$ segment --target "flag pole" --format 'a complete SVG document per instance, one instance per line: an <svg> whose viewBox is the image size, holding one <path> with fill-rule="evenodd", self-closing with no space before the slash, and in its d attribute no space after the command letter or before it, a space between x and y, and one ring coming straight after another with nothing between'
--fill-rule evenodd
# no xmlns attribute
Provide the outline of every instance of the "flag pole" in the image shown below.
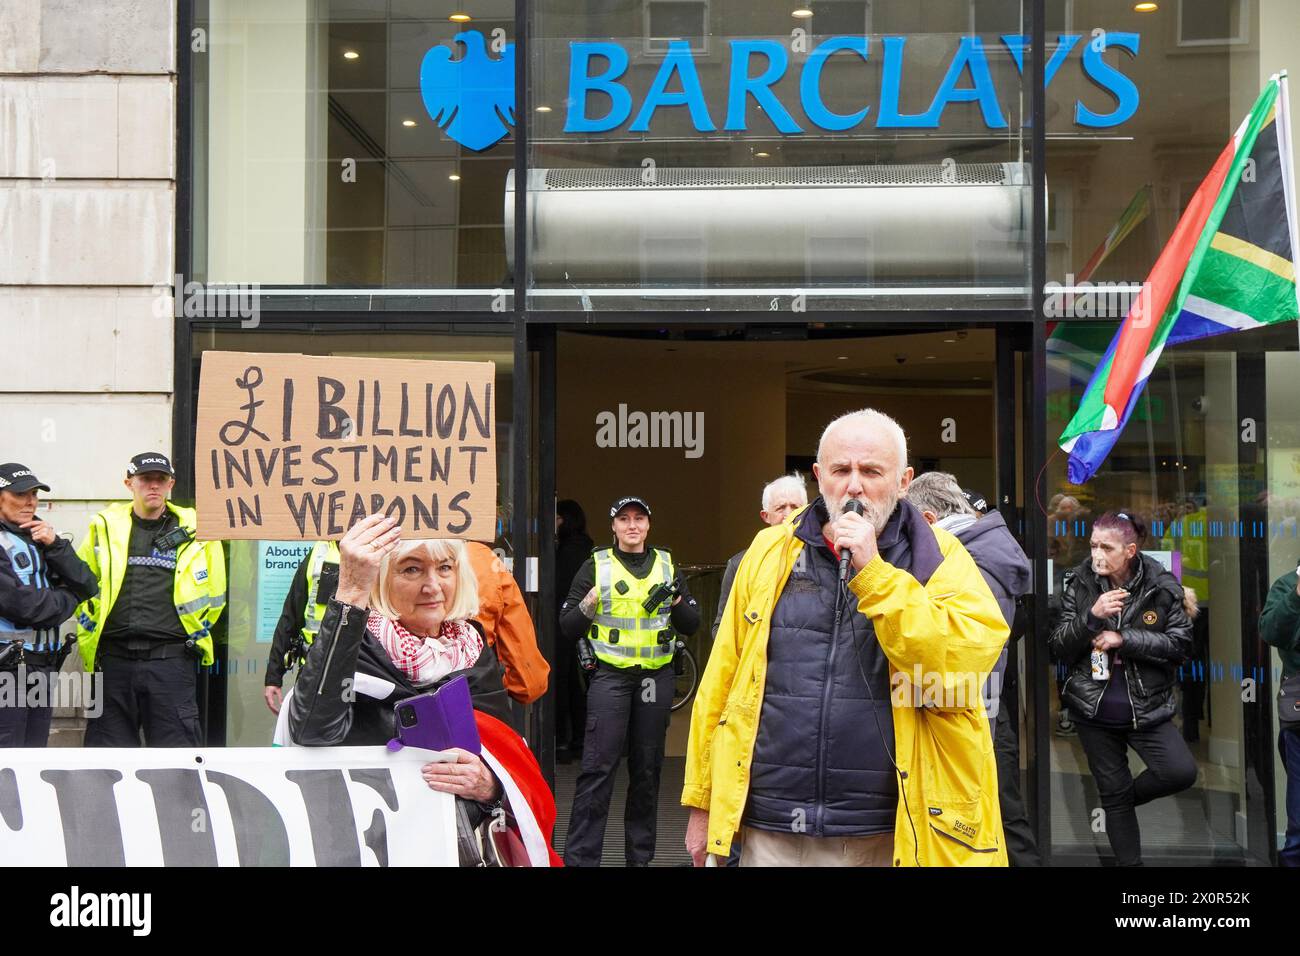
<svg viewBox="0 0 1300 956"><path fill-rule="evenodd" d="M1294 154L1291 131L1288 74L1285 69L1274 75L1279 84L1278 101L1276 112L1276 127L1280 146L1283 186L1293 262L1297 275L1300 276L1300 229L1297 222ZM1297 308L1300 313L1300 282L1297 286ZM1297 331L1300 336L1300 322L1297 322Z"/></svg>

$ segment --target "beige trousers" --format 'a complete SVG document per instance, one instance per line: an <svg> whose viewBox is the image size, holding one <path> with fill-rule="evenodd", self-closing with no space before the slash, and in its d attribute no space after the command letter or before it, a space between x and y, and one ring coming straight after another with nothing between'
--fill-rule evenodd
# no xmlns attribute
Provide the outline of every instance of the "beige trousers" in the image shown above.
<svg viewBox="0 0 1300 956"><path fill-rule="evenodd" d="M893 833L862 837L818 837L792 833L784 833L743 827L741 833L741 853L739 865L744 867L889 867L893 865Z"/></svg>

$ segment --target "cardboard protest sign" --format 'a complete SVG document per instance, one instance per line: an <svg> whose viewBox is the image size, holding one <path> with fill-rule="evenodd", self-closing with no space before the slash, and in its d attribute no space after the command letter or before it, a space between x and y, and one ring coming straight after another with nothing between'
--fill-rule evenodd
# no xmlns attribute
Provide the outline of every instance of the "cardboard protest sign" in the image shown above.
<svg viewBox="0 0 1300 956"><path fill-rule="evenodd" d="M338 540L354 522L376 511L399 518L405 538L449 537L488 541L494 538L496 519L495 365L491 362L449 362L207 351L203 353L196 436L195 473L199 539Z"/></svg>

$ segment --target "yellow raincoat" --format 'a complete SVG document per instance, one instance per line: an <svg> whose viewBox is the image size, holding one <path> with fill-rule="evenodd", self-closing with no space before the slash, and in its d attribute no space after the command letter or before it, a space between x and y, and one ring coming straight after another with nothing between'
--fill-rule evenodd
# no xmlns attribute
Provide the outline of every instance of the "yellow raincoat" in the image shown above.
<svg viewBox="0 0 1300 956"><path fill-rule="evenodd" d="M894 837L895 866L1007 866L998 798L996 763L988 721L978 692L1010 634L999 607L969 554L951 534L932 527L944 559L925 585L877 555L848 583L861 611L873 623L877 640L889 662L896 758L902 776ZM768 637L773 608L804 545L794 534L801 511L782 524L759 532L741 564L693 707L682 804L709 811L707 852L726 856L741 822L765 685Z"/></svg>

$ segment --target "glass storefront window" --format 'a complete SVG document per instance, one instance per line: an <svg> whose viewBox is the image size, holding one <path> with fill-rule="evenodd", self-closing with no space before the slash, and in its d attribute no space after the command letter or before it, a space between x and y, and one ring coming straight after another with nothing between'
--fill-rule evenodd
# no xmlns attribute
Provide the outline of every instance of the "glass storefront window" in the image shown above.
<svg viewBox="0 0 1300 956"><path fill-rule="evenodd" d="M513 4L503 0L476 4L472 22L452 22L457 4L408 0L278 0L274 3L209 0L196 4L195 24L204 46L192 54L194 110L194 278L211 283L260 283L264 308L297 307L316 298L315 308L439 308L506 311L511 306L503 240L503 199L506 177L512 165ZM338 299L339 290L372 290L369 297ZM483 39L480 46L453 42L462 32ZM486 80L465 81L462 74L486 69ZM469 102L485 106L471 124Z"/></svg>
<svg viewBox="0 0 1300 956"><path fill-rule="evenodd" d="M1268 850L1248 840L1248 826L1263 822L1264 804L1247 799L1261 754L1251 750L1262 707L1272 708L1270 698L1245 690L1248 677L1262 687L1263 675L1245 651L1256 641L1263 586L1295 564L1296 497L1283 491L1288 481L1293 413L1282 397L1291 386L1297 341L1294 324L1192 342L1165 352L1148 383L1141 404L1100 472L1082 486L1067 482L1062 455L1048 463L1043 490L1049 546L1051 627L1056 627L1064 573L1089 559L1089 540L1095 520L1109 509L1137 514L1150 528L1142 549L1164 563L1197 598L1193 654L1176 672L1174 721L1195 757L1200 772L1193 788L1139 809L1143 852L1148 859L1210 856L1225 861L1265 857ZM1067 673L1057 664L1049 684L1053 839L1057 855L1078 862L1110 853L1104 832L1094 826L1099 801L1083 748L1059 718L1059 691ZM1058 328L1048 370L1048 431L1051 442L1062 432L1118 323L1073 322Z"/></svg>
<svg viewBox="0 0 1300 956"><path fill-rule="evenodd" d="M1267 862L1279 836L1268 831L1267 785L1276 786L1277 830L1284 830L1283 769L1276 755L1274 700L1280 662L1259 640L1258 619L1270 581L1295 567L1297 496L1292 493L1296 328L1287 324L1216 336L1164 350L1130 422L1099 472L1083 486L1068 483L1063 453L1047 461L1036 507L1047 528L1051 617L1056 617L1064 571L1087 559L1092 522L1106 510L1131 510L1151 526L1143 549L1155 553L1199 599L1193 655L1176 673L1174 722L1196 759L1199 775L1192 789L1138 809L1144 855L1150 860L1196 858ZM1053 451L1095 368L1196 190L1273 73L1287 67L1300 26L1300 7L1271 0L1233 0L1220 4L1163 1L1142 13L1131 3L1073 0L1068 12L1093 67L1087 75L1048 66L1047 180L1049 184L1046 313L1049 320L1047 444ZM1098 797L1082 747L1058 722L1063 673L1054 667L1049 680L1052 837L1058 860L1083 862L1110 854L1104 831L1095 826ZM1131 108L1132 117L1113 129L1078 128L1079 109L1100 113ZM1106 77L1109 97L1087 81Z"/></svg>
<svg viewBox="0 0 1300 956"><path fill-rule="evenodd" d="M943 307L1026 308L1031 208L1026 132L1029 103L1021 77L1025 39L1020 3L1004 3L991 11L962 0L926 5L836 0L807 4L645 1L597 11L565 0L549 0L536 10L530 60L528 205L531 309L725 309L804 310ZM513 207L507 209L507 255L512 253Z"/></svg>
<svg viewBox="0 0 1300 956"><path fill-rule="evenodd" d="M1048 23L1047 176L1049 186L1048 279L1067 287L1082 282L1140 283L1147 275L1183 209L1255 99L1267 74L1285 64L1262 65L1258 43L1228 42L1228 8L1240 7L1231 17L1232 29L1258 22L1258 0L1205 3L1163 2L1154 12L1139 12L1133 3L1110 0L1072 0L1073 40L1060 41ZM1276 23L1281 4L1265 4ZM1117 114L1128 117L1118 124L1103 118ZM1066 57L1059 69L1051 67L1057 56ZM1077 58L1084 69L1071 69L1069 63ZM1215 33L1226 34L1219 43L1209 38Z"/></svg>
<svg viewBox="0 0 1300 956"><path fill-rule="evenodd" d="M225 741L228 746L269 746L276 719L262 698L268 657L275 627L299 560L313 542L241 541L228 542L228 610L224 620L227 636L211 676L215 693L225 695ZM317 333L308 338L297 332L236 333L208 331L195 334L192 348L196 364L204 351L306 352L310 354L455 361L491 361L496 363L496 415L498 494L498 529L491 546L511 567L516 549L511 537L513 389L516 381L512 337L508 329L486 329L477 334ZM286 674L284 690L289 691L294 677Z"/></svg>

